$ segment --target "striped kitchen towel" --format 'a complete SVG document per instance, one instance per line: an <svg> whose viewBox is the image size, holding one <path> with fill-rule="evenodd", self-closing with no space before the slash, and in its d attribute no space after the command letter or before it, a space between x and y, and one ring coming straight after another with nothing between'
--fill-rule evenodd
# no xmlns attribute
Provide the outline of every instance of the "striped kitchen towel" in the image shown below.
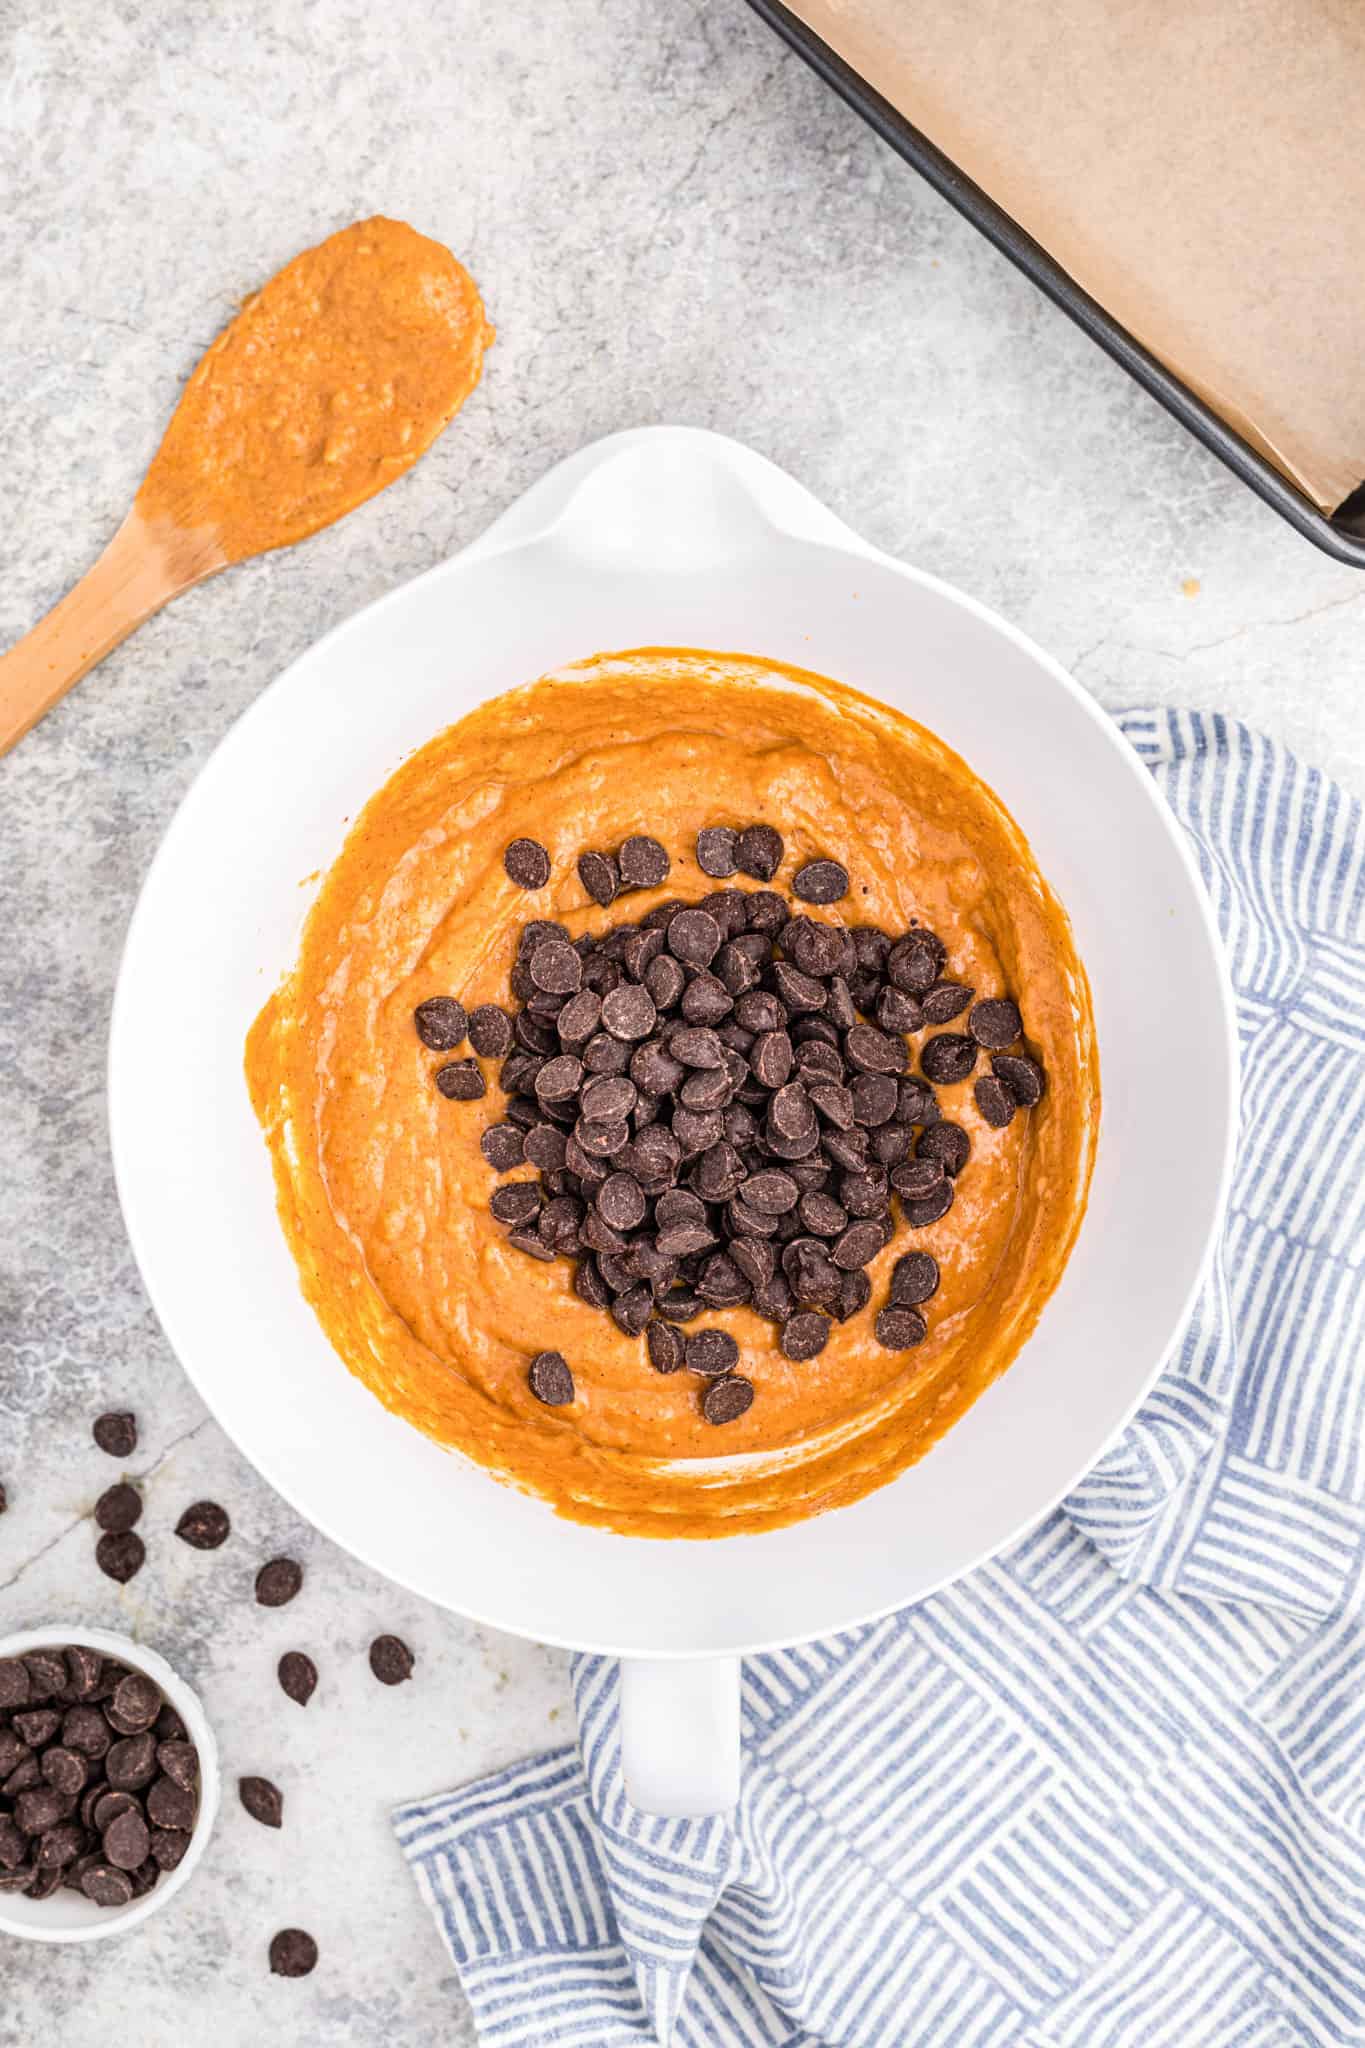
<svg viewBox="0 0 1365 2048"><path fill-rule="evenodd" d="M1244 1105L1240 1156L1226 1228L1196 1311L1162 1381L1125 1435L1060 1509L990 1565L908 1611L845 1635L746 1664L743 1797L732 1817L657 1821L630 1808L621 1789L614 1664L585 1656L574 1667L580 1742L469 1788L400 1808L396 1832L470 1998L482 2043L508 2048L818 2048L1337 2048L1365 2041L1365 1103L1365 836L1359 804L1262 738L1218 717L1164 711L1127 714L1121 725L1190 834L1225 936L1239 1003Z"/></svg>

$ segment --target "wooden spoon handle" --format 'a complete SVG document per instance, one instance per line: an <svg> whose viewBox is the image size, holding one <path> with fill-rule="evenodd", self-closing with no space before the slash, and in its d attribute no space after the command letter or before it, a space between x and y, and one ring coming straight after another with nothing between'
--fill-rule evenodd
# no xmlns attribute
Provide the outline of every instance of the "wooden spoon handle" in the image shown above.
<svg viewBox="0 0 1365 2048"><path fill-rule="evenodd" d="M134 507L91 569L24 638L0 658L0 757L7 753L76 682L152 614L183 590L225 564L212 540L174 532L163 538Z"/></svg>

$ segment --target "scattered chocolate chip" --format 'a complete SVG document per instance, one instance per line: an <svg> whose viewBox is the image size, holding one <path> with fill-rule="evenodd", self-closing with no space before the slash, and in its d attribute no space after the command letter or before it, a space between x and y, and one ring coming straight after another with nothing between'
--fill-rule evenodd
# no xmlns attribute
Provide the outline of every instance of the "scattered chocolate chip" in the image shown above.
<svg viewBox="0 0 1365 2048"><path fill-rule="evenodd" d="M373 1675L386 1686L394 1686L412 1677L415 1660L413 1654L404 1641L392 1634L380 1634L369 1646L369 1663Z"/></svg>
<svg viewBox="0 0 1365 2048"><path fill-rule="evenodd" d="M677 913L670 922L666 935L668 950L685 965L709 967L723 943L721 931L714 917L702 908L687 908Z"/></svg>
<svg viewBox="0 0 1365 2048"><path fill-rule="evenodd" d="M702 1398L702 1413L708 1425L719 1426L734 1421L748 1411L754 1400L754 1387L748 1379L738 1374L730 1374L711 1382Z"/></svg>
<svg viewBox="0 0 1365 2048"><path fill-rule="evenodd" d="M306 1706L316 1688L318 1677L316 1665L305 1653L290 1650L280 1658L277 1668L279 1684L287 1696L301 1706Z"/></svg>
<svg viewBox="0 0 1365 2048"><path fill-rule="evenodd" d="M850 1270L867 1265L881 1248L884 1241L879 1225L873 1220L863 1220L850 1224L833 1245L832 1256L835 1265L844 1270Z"/></svg>
<svg viewBox="0 0 1365 2048"><path fill-rule="evenodd" d="M890 1177L893 1188L907 1200L920 1200L934 1193L944 1178L944 1168L939 1160L931 1156L904 1159L892 1168Z"/></svg>
<svg viewBox="0 0 1365 2048"><path fill-rule="evenodd" d="M952 1085L966 1079L974 1069L978 1056L978 1047L973 1038L962 1034L943 1033L930 1038L921 1048L920 1063L924 1076L936 1086Z"/></svg>
<svg viewBox="0 0 1365 2048"><path fill-rule="evenodd" d="M975 991L969 986L941 981L933 984L924 994L921 1000L921 1008L924 1022L935 1026L948 1023L966 1009Z"/></svg>
<svg viewBox="0 0 1365 2048"><path fill-rule="evenodd" d="M218 1503L206 1500L194 1503L184 1511L176 1525L176 1534L190 1547L200 1550L212 1550L221 1546L230 1533L230 1521L227 1513Z"/></svg>
<svg viewBox="0 0 1365 2048"><path fill-rule="evenodd" d="M666 850L658 840L645 835L633 835L624 842L617 857L622 886L631 889L649 889L659 886L666 879L670 869L670 861Z"/></svg>
<svg viewBox="0 0 1365 2048"><path fill-rule="evenodd" d="M968 1030L978 1045L989 1050L1004 1051L1018 1040L1022 1033L1022 1021L1017 1006L1009 999L986 999L972 1006L968 1019Z"/></svg>
<svg viewBox="0 0 1365 2048"><path fill-rule="evenodd" d="M577 868L579 878L588 894L599 906L606 907L613 902L621 887L621 875L615 858L609 854L588 850L578 857Z"/></svg>
<svg viewBox="0 0 1365 2048"><path fill-rule="evenodd" d="M739 836L731 827L706 827L697 835L696 846L697 864L703 873L718 880L735 875L739 865Z"/></svg>
<svg viewBox="0 0 1365 2048"><path fill-rule="evenodd" d="M941 1219L951 1207L954 1197L954 1181L946 1179L926 1197L902 1200L902 1206L905 1217L911 1228L924 1228Z"/></svg>
<svg viewBox="0 0 1365 2048"><path fill-rule="evenodd" d="M661 1374L670 1374L680 1370L684 1362L684 1340L672 1324L664 1321L652 1320L646 1328L647 1349L650 1363Z"/></svg>
<svg viewBox="0 0 1365 2048"><path fill-rule="evenodd" d="M919 928L912 931L890 948L886 961L885 971L888 979L897 987L909 994L922 997L939 977L946 958L946 949L934 933Z"/></svg>
<svg viewBox="0 0 1365 2048"><path fill-rule="evenodd" d="M437 1089L447 1099L461 1101L479 1100L486 1095L486 1084L481 1070L472 1058L448 1063L437 1070L434 1077Z"/></svg>
<svg viewBox="0 0 1365 2048"><path fill-rule="evenodd" d="M833 860L821 859L806 864L796 872L792 884L794 894L806 901L825 906L840 899L848 892L849 878L846 868Z"/></svg>
<svg viewBox="0 0 1365 2048"><path fill-rule="evenodd" d="M282 1826L284 1797L274 1782L260 1776L248 1775L239 1778L238 1785L240 1801L247 1814L262 1825L277 1829Z"/></svg>
<svg viewBox="0 0 1365 2048"><path fill-rule="evenodd" d="M728 1332L715 1328L707 1328L690 1335L685 1341L685 1363L688 1370L709 1378L714 1378L730 1372L738 1362L739 1352L737 1342Z"/></svg>
<svg viewBox="0 0 1365 2048"><path fill-rule="evenodd" d="M145 1559L145 1546L141 1537L133 1529L120 1533L105 1533L98 1540L95 1552L97 1565L104 1574L120 1584L125 1584L139 1571Z"/></svg>
<svg viewBox="0 0 1365 2048"><path fill-rule="evenodd" d="M538 890L546 886L550 878L551 864L547 850L537 842L528 838L518 838L509 844L504 853L503 864L509 879L519 888L529 891Z"/></svg>
<svg viewBox="0 0 1365 2048"><path fill-rule="evenodd" d="M318 1960L318 1947L314 1938L302 1929L288 1928L277 1933L271 1940L268 1953L270 1971L274 1974L289 1978L303 1977L311 1973Z"/></svg>
<svg viewBox="0 0 1365 2048"><path fill-rule="evenodd" d="M286 1557L279 1557L270 1560L259 1569L255 1581L255 1598L258 1604L272 1608L281 1607L296 1597L303 1583L303 1568L296 1560Z"/></svg>
<svg viewBox="0 0 1365 2048"><path fill-rule="evenodd" d="M1015 1115L1017 1104L1011 1092L997 1076L993 1074L980 1077L974 1083L974 1098L985 1123L992 1128L1002 1129L1008 1126Z"/></svg>
<svg viewBox="0 0 1365 2048"><path fill-rule="evenodd" d="M81 1879L81 1890L94 1902L103 1907L118 1907L128 1904L133 1896L133 1884L127 1873L102 1862L98 1862L85 1870Z"/></svg>
<svg viewBox="0 0 1365 2048"><path fill-rule="evenodd" d="M513 1043L511 1019L503 1009L493 1004L484 1004L475 1008L469 1017L468 1036L474 1052L483 1058L502 1058L509 1052Z"/></svg>
<svg viewBox="0 0 1365 2048"><path fill-rule="evenodd" d="M571 944L559 939L542 944L531 957L529 971L532 982L539 991L553 996L567 996L578 993L582 985L582 960Z"/></svg>
<svg viewBox="0 0 1365 2048"><path fill-rule="evenodd" d="M1019 1107L1032 1108L1041 1098L1044 1083L1042 1068L1030 1057L998 1054L992 1057L992 1070Z"/></svg>
<svg viewBox="0 0 1365 2048"><path fill-rule="evenodd" d="M142 1514L142 1498L136 1488L126 1482L118 1482L103 1493L95 1504L94 1519L101 1530L118 1535L132 1529Z"/></svg>
<svg viewBox="0 0 1365 2048"><path fill-rule="evenodd" d="M970 1141L966 1132L962 1127L950 1122L938 1122L925 1128L918 1139L916 1149L918 1157L938 1160L947 1176L956 1177L966 1164L970 1153Z"/></svg>
<svg viewBox="0 0 1365 2048"><path fill-rule="evenodd" d="M91 1428L95 1444L110 1456L121 1458L130 1457L137 1447L138 1436L135 1416L129 1411L111 1411L99 1416Z"/></svg>
<svg viewBox="0 0 1365 2048"><path fill-rule="evenodd" d="M454 1049L467 1037L468 1020L464 1005L451 997L434 997L417 1005L413 1014L417 1034L422 1044L430 1050L440 1052Z"/></svg>
<svg viewBox="0 0 1365 2048"><path fill-rule="evenodd" d="M738 868L747 875L764 882L770 881L778 871L784 855L785 847L781 835L771 826L760 824L747 827L739 836L736 852Z"/></svg>
<svg viewBox="0 0 1365 2048"><path fill-rule="evenodd" d="M562 1354L548 1349L536 1355L529 1368L528 1379L531 1392L543 1404L553 1406L570 1404L575 1398L574 1382L569 1368Z"/></svg>
<svg viewBox="0 0 1365 2048"><path fill-rule="evenodd" d="M539 1213L541 1205L540 1187L535 1181L521 1180L496 1189L490 1199L490 1212L497 1221L509 1226L523 1224Z"/></svg>
<svg viewBox="0 0 1365 2048"><path fill-rule="evenodd" d="M802 1309L790 1316L781 1329L780 1348L788 1359L802 1363L817 1355L824 1349L829 1337L831 1325L828 1317L813 1310Z"/></svg>
<svg viewBox="0 0 1365 2048"><path fill-rule="evenodd" d="M885 1307L876 1318L874 1327L877 1341L887 1349L897 1351L909 1349L924 1341L928 1331L925 1319L915 1307L907 1305Z"/></svg>

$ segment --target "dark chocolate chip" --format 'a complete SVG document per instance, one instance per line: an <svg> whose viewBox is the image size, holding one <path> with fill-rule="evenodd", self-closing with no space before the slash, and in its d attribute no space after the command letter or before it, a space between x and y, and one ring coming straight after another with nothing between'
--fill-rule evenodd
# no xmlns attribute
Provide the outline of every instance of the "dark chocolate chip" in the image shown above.
<svg viewBox="0 0 1365 2048"><path fill-rule="evenodd" d="M626 940L622 954L623 963L630 978L637 982L643 982L649 967L664 952L665 936L662 928L650 927L632 933Z"/></svg>
<svg viewBox="0 0 1365 2048"><path fill-rule="evenodd" d="M618 1231L631 1231L643 1220L646 1209L646 1199L640 1185L630 1174L618 1171L608 1176L598 1193L596 1199L598 1210L607 1223Z"/></svg>
<svg viewBox="0 0 1365 2048"><path fill-rule="evenodd" d="M988 999L977 1003L971 1009L968 1020L968 1030L978 1045L989 1050L1005 1051L1022 1036L1022 1021L1017 1006L1009 999Z"/></svg>
<svg viewBox="0 0 1365 2048"><path fill-rule="evenodd" d="M286 1557L279 1557L269 1561L260 1568L255 1578L255 1598L258 1604L271 1608L281 1607L296 1597L303 1583L303 1568L296 1560Z"/></svg>
<svg viewBox="0 0 1365 2048"><path fill-rule="evenodd" d="M110 1786L118 1790L136 1791L149 1784L156 1773L156 1741L150 1730L113 1742L105 1761L105 1773Z"/></svg>
<svg viewBox="0 0 1365 2048"><path fill-rule="evenodd" d="M115 1534L121 1534L132 1528L140 1518L142 1511L142 1498L136 1488L126 1482L119 1482L105 1491L95 1505L94 1518L101 1530Z"/></svg>
<svg viewBox="0 0 1365 2048"><path fill-rule="evenodd" d="M511 1020L504 1009L494 1004L484 1004L475 1008L470 1017L468 1035L474 1052L484 1058L503 1058L510 1050L513 1042Z"/></svg>
<svg viewBox="0 0 1365 2048"><path fill-rule="evenodd" d="M788 1359L798 1362L803 1362L817 1355L825 1348L832 1327L829 1318L812 1310L801 1310L791 1316L782 1327L779 1347Z"/></svg>
<svg viewBox="0 0 1365 2048"><path fill-rule="evenodd" d="M921 1002L923 1022L937 1026L949 1022L963 1011L971 1001L974 990L969 986L939 980L925 992Z"/></svg>
<svg viewBox="0 0 1365 2048"><path fill-rule="evenodd" d="M212 1550L221 1546L230 1533L230 1522L227 1512L216 1502L205 1500L194 1503L184 1511L176 1525L176 1534L190 1547L200 1550Z"/></svg>
<svg viewBox="0 0 1365 2048"><path fill-rule="evenodd" d="M688 1370L712 1379L729 1373L738 1362L739 1352L737 1342L728 1332L712 1327L708 1327L692 1334L685 1341L685 1363Z"/></svg>
<svg viewBox="0 0 1365 2048"><path fill-rule="evenodd" d="M481 1099L486 1095L486 1082L477 1064L471 1057L449 1063L436 1070L434 1077L437 1089L447 1099L465 1101Z"/></svg>
<svg viewBox="0 0 1365 2048"><path fill-rule="evenodd" d="M796 1180L784 1170L774 1168L766 1170L749 1178L743 1185L744 1199L748 1206L765 1214L781 1214L793 1208L798 1200L800 1191Z"/></svg>
<svg viewBox="0 0 1365 2048"><path fill-rule="evenodd" d="M56 1791L65 1796L78 1796L85 1788L89 1775L89 1761L80 1753L61 1744L53 1744L43 1752L40 1762L43 1777Z"/></svg>
<svg viewBox="0 0 1365 2048"><path fill-rule="evenodd" d="M649 1360L654 1369L662 1374L670 1374L679 1370L684 1362L684 1340L672 1323L652 1319L646 1330L646 1341Z"/></svg>
<svg viewBox="0 0 1365 2048"><path fill-rule="evenodd" d="M386 1686L394 1686L411 1678L415 1662L414 1654L403 1640L392 1634L380 1634L369 1646L369 1663L373 1675Z"/></svg>
<svg viewBox="0 0 1365 2048"><path fill-rule="evenodd" d="M1041 1098L1044 1083L1042 1068L1030 1057L998 1054L992 1057L992 1069L1018 1106L1025 1108L1033 1107Z"/></svg>
<svg viewBox="0 0 1365 2048"><path fill-rule="evenodd" d="M964 1167L970 1154L970 1141L963 1127L943 1120L926 1127L921 1133L916 1146L917 1155L921 1158L937 1159L947 1176L956 1177Z"/></svg>
<svg viewBox="0 0 1365 2048"><path fill-rule="evenodd" d="M50 1741L62 1723L61 1709L52 1707L38 1707L14 1712L12 1722L14 1733L21 1743L37 1749ZM12 1761L2 1766L6 1772L19 1760L17 1752Z"/></svg>
<svg viewBox="0 0 1365 2048"><path fill-rule="evenodd" d="M158 1744L156 1755L161 1772L175 1784L188 1791L194 1790L198 1773L198 1754L194 1745L185 1739L167 1739Z"/></svg>
<svg viewBox="0 0 1365 2048"><path fill-rule="evenodd" d="M115 1868L132 1872L146 1860L150 1850L150 1836L145 1817L134 1805L115 1816L103 1832L101 1843L104 1860Z"/></svg>
<svg viewBox="0 0 1365 2048"><path fill-rule="evenodd" d="M895 1076L907 1066L907 1054L903 1041L863 1022L851 1028L844 1038L844 1050L850 1064L861 1071Z"/></svg>
<svg viewBox="0 0 1365 2048"><path fill-rule="evenodd" d="M670 861L666 850L658 840L645 835L632 835L622 845L617 857L622 886L631 889L650 889L661 885L670 871Z"/></svg>
<svg viewBox="0 0 1365 2048"><path fill-rule="evenodd" d="M150 1856L161 1872L169 1872L178 1867L188 1849L191 1838L189 1832L177 1830L153 1829L151 1833Z"/></svg>
<svg viewBox="0 0 1365 2048"><path fill-rule="evenodd" d="M974 1083L974 1095L977 1106L986 1124L992 1128L1002 1129L1008 1126L1016 1113L1017 1104L1011 1092L997 1076L993 1074L979 1077Z"/></svg>
<svg viewBox="0 0 1365 2048"><path fill-rule="evenodd" d="M874 1327L877 1341L886 1348L893 1351L907 1350L923 1342L927 1334L927 1324L917 1308L909 1305L897 1305L884 1308L876 1317Z"/></svg>
<svg viewBox="0 0 1365 2048"><path fill-rule="evenodd" d="M885 964L885 975L896 987L909 994L922 997L938 978L946 959L946 949L936 935L926 930L912 930L890 949Z"/></svg>
<svg viewBox="0 0 1365 2048"><path fill-rule="evenodd" d="M696 1026L712 1026L729 1017L733 1009L733 999L718 977L701 968L691 970L691 976L681 998L680 1008L686 1023Z"/></svg>
<svg viewBox="0 0 1365 2048"><path fill-rule="evenodd" d="M555 1256L554 1248L544 1243L532 1227L524 1226L510 1231L507 1241L510 1246L541 1262L551 1262Z"/></svg>
<svg viewBox="0 0 1365 2048"><path fill-rule="evenodd" d="M311 1973L318 1960L318 1947L313 1937L301 1928L287 1928L277 1933L270 1942L268 1952L270 1973L289 1978L303 1977Z"/></svg>
<svg viewBox="0 0 1365 2048"><path fill-rule="evenodd" d="M285 1694L299 1705L306 1706L316 1688L318 1680L317 1668L312 1659L303 1652L289 1651L280 1658L277 1668L277 1674L280 1685Z"/></svg>
<svg viewBox="0 0 1365 2048"><path fill-rule="evenodd" d="M790 1013L817 1012L823 1008L827 992L822 982L806 974L786 960L776 960L771 969L775 993Z"/></svg>
<svg viewBox="0 0 1365 2048"><path fill-rule="evenodd" d="M876 1012L877 1023L884 1031L903 1034L919 1031L926 1019L920 1000L888 983L882 989L877 999Z"/></svg>
<svg viewBox="0 0 1365 2048"><path fill-rule="evenodd" d="M866 1273L859 1268L845 1273L836 1301L829 1305L831 1312L838 1321L845 1322L866 1308L871 1296L871 1283Z"/></svg>
<svg viewBox="0 0 1365 2048"><path fill-rule="evenodd" d="M112 1737L108 1722L98 1708L91 1704L76 1704L68 1710L62 1722L62 1739L65 1745L92 1759L104 1757L110 1749Z"/></svg>
<svg viewBox="0 0 1365 2048"><path fill-rule="evenodd" d="M120 1534L106 1533L99 1538L95 1552L97 1565L104 1574L120 1584L127 1583L140 1569L145 1559L145 1547L142 1538L134 1531L130 1530Z"/></svg>
<svg viewBox="0 0 1365 2048"><path fill-rule="evenodd" d="M550 857L545 847L530 838L519 838L508 844L503 857L503 866L510 880L522 890L535 891L545 887L550 880L551 866Z"/></svg>
<svg viewBox="0 0 1365 2048"><path fill-rule="evenodd" d="M715 919L704 909L688 908L677 913L670 922L666 933L668 949L676 958L690 966L709 967L723 943L721 931Z"/></svg>
<svg viewBox="0 0 1365 2048"><path fill-rule="evenodd" d="M443 996L431 998L417 1005L413 1014L417 1034L423 1045L433 1051L441 1052L456 1049L465 1038L468 1030L468 1018L464 1006L453 998Z"/></svg>
<svg viewBox="0 0 1365 2048"><path fill-rule="evenodd" d="M508 1172L522 1163L525 1156L525 1135L515 1124L500 1123L488 1127L481 1136L480 1149L487 1163L498 1173Z"/></svg>
<svg viewBox="0 0 1365 2048"><path fill-rule="evenodd" d="M85 1699L95 1690L100 1681L103 1668L102 1654L86 1645L69 1645L66 1651L69 1687L77 1700Z"/></svg>
<svg viewBox="0 0 1365 2048"><path fill-rule="evenodd" d="M127 1905L133 1897L133 1887L131 1879L127 1873L102 1862L97 1862L85 1870L81 1879L81 1889L96 1905L113 1908Z"/></svg>
<svg viewBox="0 0 1365 2048"><path fill-rule="evenodd" d="M528 1374L528 1382L533 1396L545 1405L552 1406L567 1405L575 1399L574 1382L568 1365L562 1354L552 1349L536 1354L531 1363Z"/></svg>
<svg viewBox="0 0 1365 2048"><path fill-rule="evenodd" d="M890 1074L864 1071L856 1075L850 1090L854 1120L864 1128L876 1128L888 1122L896 1113L899 1099L896 1081Z"/></svg>
<svg viewBox="0 0 1365 2048"><path fill-rule="evenodd" d="M537 989L546 994L563 997L576 994L582 987L582 961L573 946L563 941L556 940L545 943L536 950L530 961L530 976Z"/></svg>
<svg viewBox="0 0 1365 2048"><path fill-rule="evenodd" d="M121 1735L132 1735L151 1727L160 1708L161 1696L158 1687L144 1673L130 1672L119 1679L105 1713L110 1723Z"/></svg>
<svg viewBox="0 0 1365 2048"><path fill-rule="evenodd" d="M739 836L736 850L738 870L765 883L773 878L781 864L785 849L782 837L772 826L762 824L748 826Z"/></svg>
<svg viewBox="0 0 1365 2048"><path fill-rule="evenodd" d="M897 1260L891 1274L890 1301L895 1306L917 1306L934 1295L940 1285L940 1270L937 1262L930 1254L914 1250Z"/></svg>
<svg viewBox="0 0 1365 2048"><path fill-rule="evenodd" d="M586 987L568 1001L557 1015L557 1030L560 1043L570 1049L585 1046L597 1031L601 1020L602 996L591 987Z"/></svg>
<svg viewBox="0 0 1365 2048"><path fill-rule="evenodd" d="M749 1379L737 1374L731 1374L711 1382L702 1398L702 1413L708 1424L719 1426L738 1419L753 1405L754 1389Z"/></svg>
<svg viewBox="0 0 1365 2048"><path fill-rule="evenodd" d="M847 870L840 863L827 859L820 859L806 864L796 872L792 884L793 892L803 900L822 905L837 901L847 893L849 882Z"/></svg>
<svg viewBox="0 0 1365 2048"><path fill-rule="evenodd" d="M560 1053L546 1062L536 1075L534 1085L536 1096L541 1102L555 1102L568 1101L577 1094L583 1083L584 1065L574 1054Z"/></svg>
<svg viewBox="0 0 1365 2048"><path fill-rule="evenodd" d="M832 1250L833 1262L843 1270L851 1270L865 1266L880 1250L884 1241L880 1227L875 1221L865 1219L851 1224L839 1237Z"/></svg>
<svg viewBox="0 0 1365 2048"><path fill-rule="evenodd" d="M928 1195L921 1198L902 1200L902 1207L907 1223L913 1228L924 1228L939 1220L952 1206L954 1195L954 1182L946 1177L942 1184Z"/></svg>
<svg viewBox="0 0 1365 2048"><path fill-rule="evenodd" d="M945 1177L942 1162L930 1155L907 1159L893 1168L891 1174L891 1184L905 1200L920 1200L933 1194Z"/></svg>
<svg viewBox="0 0 1365 2048"><path fill-rule="evenodd" d="M284 1797L274 1782L260 1776L248 1775L239 1778L238 1787L241 1804L249 1816L264 1826L277 1829L282 1826Z"/></svg>
<svg viewBox="0 0 1365 2048"><path fill-rule="evenodd" d="M632 984L624 984L605 995L602 1006L602 1023L607 1033L617 1040L632 1042L646 1038L653 1029L657 1018L657 1009L652 997L644 987Z"/></svg>
<svg viewBox="0 0 1365 2048"><path fill-rule="evenodd" d="M953 1085L966 1079L972 1072L978 1057L978 1048L974 1039L963 1034L942 1033L931 1038L922 1047L920 1055L921 1069L926 1078L937 1086Z"/></svg>
<svg viewBox="0 0 1365 2048"><path fill-rule="evenodd" d="M92 1427L92 1435L97 1446L109 1455L120 1458L131 1456L137 1446L138 1437L135 1416L129 1411L111 1411L99 1416Z"/></svg>
<svg viewBox="0 0 1365 2048"><path fill-rule="evenodd" d="M704 828L698 835L696 842L696 857L699 868L708 876L719 879L727 878L735 874L739 865L739 835L729 827L720 826Z"/></svg>
<svg viewBox="0 0 1365 2048"><path fill-rule="evenodd" d="M578 857L577 871L584 888L596 903L603 907L609 906L614 900L621 886L621 876L617 862L612 855L588 850Z"/></svg>

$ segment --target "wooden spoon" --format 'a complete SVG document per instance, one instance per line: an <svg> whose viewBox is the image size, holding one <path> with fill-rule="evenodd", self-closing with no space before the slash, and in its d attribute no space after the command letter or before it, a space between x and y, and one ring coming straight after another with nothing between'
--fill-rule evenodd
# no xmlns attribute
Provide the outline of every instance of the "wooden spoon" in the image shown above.
<svg viewBox="0 0 1365 2048"><path fill-rule="evenodd" d="M88 574L8 653L0 657L0 756L6 753L94 665L172 598L232 563L298 541L339 518L410 469L446 426L480 379L483 353L493 338L476 285L447 249L400 222L378 217L354 224L297 257L252 298L212 345L192 375L126 518Z"/></svg>

